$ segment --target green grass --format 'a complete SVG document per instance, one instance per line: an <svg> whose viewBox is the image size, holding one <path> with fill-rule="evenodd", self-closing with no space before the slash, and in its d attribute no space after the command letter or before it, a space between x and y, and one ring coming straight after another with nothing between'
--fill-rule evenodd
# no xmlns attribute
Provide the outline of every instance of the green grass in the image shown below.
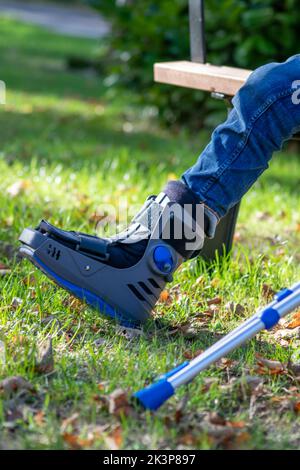
<svg viewBox="0 0 300 470"><path fill-rule="evenodd" d="M119 431L122 439L114 443L122 448L214 448L234 446L240 448L297 448L300 441L299 418L291 406L282 410L272 397L291 396L290 403L297 399L297 384L290 375L264 376L264 391L255 399L240 391L241 387L229 388L230 380L254 373L255 353L285 362L291 357L299 361L299 342L297 338L278 344L273 333L264 333L231 355L236 362L227 370L215 367L204 373L154 415L143 412L131 411L128 416L116 417L103 404L103 399L119 387L131 393L159 374L181 362L185 355L207 347L221 334L226 333L265 300L261 294L264 283L276 290L299 279L300 208L299 185L300 157L289 153L276 154L271 166L243 201L233 256L217 261L209 266L198 260L185 264L176 275L168 304L157 305L156 316L163 317L165 327L158 331L152 323L143 336L129 340L117 333L115 326L53 285L27 262L19 262L11 256L11 251L18 246L17 238L25 226L34 226L44 217L65 228L94 232L93 214L102 203L115 204L125 196L132 205L143 202L146 196L157 192L171 175L178 175L193 162L209 138L203 131L194 136L184 132L175 135L161 129L146 109L139 107L133 93L108 86L104 78L81 72L71 73L65 66L68 55L93 56L99 48L93 41L61 37L24 24L1 18L0 27L5 40L1 44L1 77L7 84L7 105L1 108L0 205L0 261L12 268L11 274L0 278L0 338L5 345L7 359L0 364L0 379L19 374L35 385L36 393L1 395L0 419L1 425L1 446L5 448L69 448L68 439L61 428L63 420L77 413L77 420L67 428L70 435L80 435L82 447L109 448ZM215 411L230 421L245 421L243 435L238 439L217 439L205 425L208 414ZM52 374L38 374L35 370L35 355L38 342L50 337L53 341L55 368ZM203 326L193 327L195 315L207 310L206 301L216 296L223 298L218 313ZM172 336L169 331L189 321L194 329L192 338L180 331ZM242 305L246 309L238 314L231 313L225 305L230 301ZM217 381L205 393L202 386L208 377ZM8 190L18 181L23 182L14 197ZM176 411L188 397L179 421Z"/></svg>

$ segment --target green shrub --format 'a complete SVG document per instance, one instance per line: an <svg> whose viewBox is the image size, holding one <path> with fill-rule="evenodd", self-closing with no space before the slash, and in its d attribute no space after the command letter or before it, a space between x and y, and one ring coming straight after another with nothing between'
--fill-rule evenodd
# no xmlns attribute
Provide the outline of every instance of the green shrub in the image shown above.
<svg viewBox="0 0 300 470"><path fill-rule="evenodd" d="M215 113L220 107L220 103L210 100L206 93L163 85L153 85L153 63L159 61L168 61L189 58L188 0L91 0L92 5L111 22L112 31L107 40L109 45L106 60L106 70L113 78L112 83L117 81L140 91L141 100L157 106L161 115L168 123L187 122L197 127L204 124L215 124ZM207 0L205 4L206 20L207 59L210 63L249 68L254 68L269 61L281 61L298 52L298 41L300 17L300 9L298 0Z"/></svg>

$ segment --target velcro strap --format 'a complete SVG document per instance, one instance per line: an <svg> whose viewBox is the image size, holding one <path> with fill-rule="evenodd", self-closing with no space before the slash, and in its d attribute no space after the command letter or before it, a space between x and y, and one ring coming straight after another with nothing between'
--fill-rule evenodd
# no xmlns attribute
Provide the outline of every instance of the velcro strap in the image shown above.
<svg viewBox="0 0 300 470"><path fill-rule="evenodd" d="M57 228L47 222L43 220L40 224L38 228L42 233L47 233L54 239L64 242L70 246L71 244L78 251L82 251L101 258L105 260L109 258L108 247L111 243L109 240L91 236L80 233L72 232L65 231Z"/></svg>
<svg viewBox="0 0 300 470"><path fill-rule="evenodd" d="M81 234L78 235L79 240L78 249L83 251L94 255L99 256L103 259L107 259L109 258L108 247L111 243L109 240L93 237Z"/></svg>

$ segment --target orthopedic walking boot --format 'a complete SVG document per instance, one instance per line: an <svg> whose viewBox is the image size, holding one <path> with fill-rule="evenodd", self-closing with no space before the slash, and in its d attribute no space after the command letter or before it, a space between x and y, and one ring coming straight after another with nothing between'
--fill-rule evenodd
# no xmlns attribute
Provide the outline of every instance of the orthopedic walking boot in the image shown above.
<svg viewBox="0 0 300 470"><path fill-rule="evenodd" d="M191 257L200 250L204 243L206 219L203 205L196 200L191 192L183 183L178 181L168 183L164 191L157 196L149 197L139 213L134 218L126 230L110 238L101 238L73 231L69 232L55 227L43 220L36 229L26 228L18 239L21 243L20 254L31 262L58 285L106 315L114 319L125 326L133 327L146 322L151 312L167 282L171 281L173 274L183 261Z"/></svg>

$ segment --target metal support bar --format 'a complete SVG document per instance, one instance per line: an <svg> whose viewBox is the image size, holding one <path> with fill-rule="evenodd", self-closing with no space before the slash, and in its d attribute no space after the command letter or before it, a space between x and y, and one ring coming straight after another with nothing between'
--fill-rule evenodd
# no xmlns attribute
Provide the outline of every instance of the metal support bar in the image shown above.
<svg viewBox="0 0 300 470"><path fill-rule="evenodd" d="M204 5L204 0L189 0L189 13L190 35L190 41L191 59L193 62L204 63L206 62L206 56L205 33L205 28Z"/></svg>
<svg viewBox="0 0 300 470"><path fill-rule="evenodd" d="M300 306L300 283L296 283L289 289L284 289L277 294L272 302L262 309L259 309L254 315L189 363L185 363L169 372L158 381L133 395L146 409L157 410L164 402L174 394L176 389L180 386L188 383L198 374L221 358L225 356L234 349L253 337L263 329L270 329L277 324L280 319Z"/></svg>

